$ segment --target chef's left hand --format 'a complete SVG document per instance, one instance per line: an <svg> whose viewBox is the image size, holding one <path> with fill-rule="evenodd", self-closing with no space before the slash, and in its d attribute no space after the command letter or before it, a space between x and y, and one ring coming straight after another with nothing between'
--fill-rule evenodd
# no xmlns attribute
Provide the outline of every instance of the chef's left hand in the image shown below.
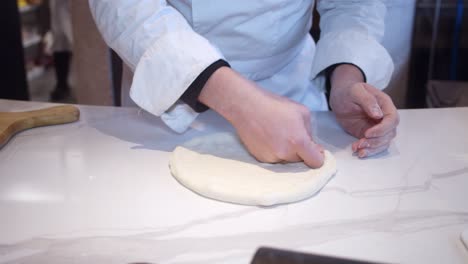
<svg viewBox="0 0 468 264"><path fill-rule="evenodd" d="M364 78L360 70L355 66L347 64L337 66L331 76L331 84L330 105L335 114L338 121L343 128L350 134L359 139L352 144L352 150L361 158L371 156L386 150L389 146L391 141L396 135L396 129L399 122L398 112L391 99L388 95L376 88L364 82Z"/></svg>

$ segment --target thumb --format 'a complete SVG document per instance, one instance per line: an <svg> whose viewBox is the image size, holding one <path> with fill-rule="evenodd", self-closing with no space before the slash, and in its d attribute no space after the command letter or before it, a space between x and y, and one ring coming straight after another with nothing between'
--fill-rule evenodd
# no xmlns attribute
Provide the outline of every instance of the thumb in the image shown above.
<svg viewBox="0 0 468 264"><path fill-rule="evenodd" d="M306 140L297 150L297 155L303 160L306 165L312 168L318 168L322 166L324 161L324 158L323 149L321 146L310 140Z"/></svg>
<svg viewBox="0 0 468 264"><path fill-rule="evenodd" d="M359 89L355 89L354 98L354 102L359 105L368 116L374 119L381 119L383 116L383 112L380 106L379 106L377 98L372 94L365 89L364 84L360 84L360 85Z"/></svg>

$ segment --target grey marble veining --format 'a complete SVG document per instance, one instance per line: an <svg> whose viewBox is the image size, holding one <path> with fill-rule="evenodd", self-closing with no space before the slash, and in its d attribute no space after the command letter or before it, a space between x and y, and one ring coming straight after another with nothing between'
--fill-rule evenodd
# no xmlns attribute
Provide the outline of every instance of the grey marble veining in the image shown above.
<svg viewBox="0 0 468 264"><path fill-rule="evenodd" d="M0 263L63 263L102 262L126 263L137 262L160 263L248 263L258 246L271 246L301 251L370 260L398 263L468 263L468 251L460 239L461 233L468 228L468 108L400 111L401 119L397 138L388 151L375 157L361 160L351 154L350 145L354 140L336 124L332 113L315 113L315 138L334 154L338 162L338 172L319 194L301 202L271 207L250 207L209 200L183 188L170 174L167 163L169 153L176 146L194 137L222 131L233 131L228 123L213 113L202 114L188 133L181 135L171 132L156 118L138 109L80 106L81 121L69 125L37 128L18 134L0 152ZM0 100L0 111L30 110L47 104Z"/></svg>

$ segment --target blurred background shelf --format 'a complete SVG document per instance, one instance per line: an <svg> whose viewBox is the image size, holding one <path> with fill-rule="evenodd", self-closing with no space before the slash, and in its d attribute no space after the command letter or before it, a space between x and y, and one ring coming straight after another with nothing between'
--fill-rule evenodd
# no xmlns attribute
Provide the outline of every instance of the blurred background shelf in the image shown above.
<svg viewBox="0 0 468 264"><path fill-rule="evenodd" d="M416 7L412 47L406 107L411 108L438 107L461 106L468 106L465 100L460 100L455 104L448 103L447 98L452 102L454 97L464 97L468 92L468 87L462 84L468 82L468 20L465 16L468 10L468 0L418 0Z"/></svg>
<svg viewBox="0 0 468 264"><path fill-rule="evenodd" d="M36 45L40 44L42 40L42 37L38 35L34 34L36 35L33 35L23 39L23 48L25 48L25 49L33 46Z"/></svg>
<svg viewBox="0 0 468 264"><path fill-rule="evenodd" d="M28 81L32 81L39 78L45 74L45 70L46 70L44 66L36 66L34 67L33 67L27 71L27 77Z"/></svg>
<svg viewBox="0 0 468 264"><path fill-rule="evenodd" d="M28 5L20 6L19 9L20 13L23 14L27 13L31 11L35 11L36 9L40 7L40 4L26 4Z"/></svg>
<svg viewBox="0 0 468 264"><path fill-rule="evenodd" d="M50 52L48 50L47 35L50 30L50 17L48 4L49 0L16 0L20 16L21 26L21 30L26 78L28 85L28 90L31 100L38 101L48 101L50 92L53 88L54 84L53 71L53 64Z"/></svg>

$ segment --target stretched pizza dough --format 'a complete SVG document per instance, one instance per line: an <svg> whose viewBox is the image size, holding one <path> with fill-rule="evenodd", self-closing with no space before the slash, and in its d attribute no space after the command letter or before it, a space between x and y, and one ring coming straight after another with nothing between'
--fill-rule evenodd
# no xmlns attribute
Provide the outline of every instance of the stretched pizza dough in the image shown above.
<svg viewBox="0 0 468 264"><path fill-rule="evenodd" d="M180 183L189 189L203 196L222 201L247 205L268 206L299 201L314 195L331 179L336 172L336 160L330 152L325 151L325 161L322 167L318 169L311 169L303 163L276 164L260 163L247 152L236 135L228 133L218 133L194 139L176 148L170 156L170 168L173 175Z"/></svg>

